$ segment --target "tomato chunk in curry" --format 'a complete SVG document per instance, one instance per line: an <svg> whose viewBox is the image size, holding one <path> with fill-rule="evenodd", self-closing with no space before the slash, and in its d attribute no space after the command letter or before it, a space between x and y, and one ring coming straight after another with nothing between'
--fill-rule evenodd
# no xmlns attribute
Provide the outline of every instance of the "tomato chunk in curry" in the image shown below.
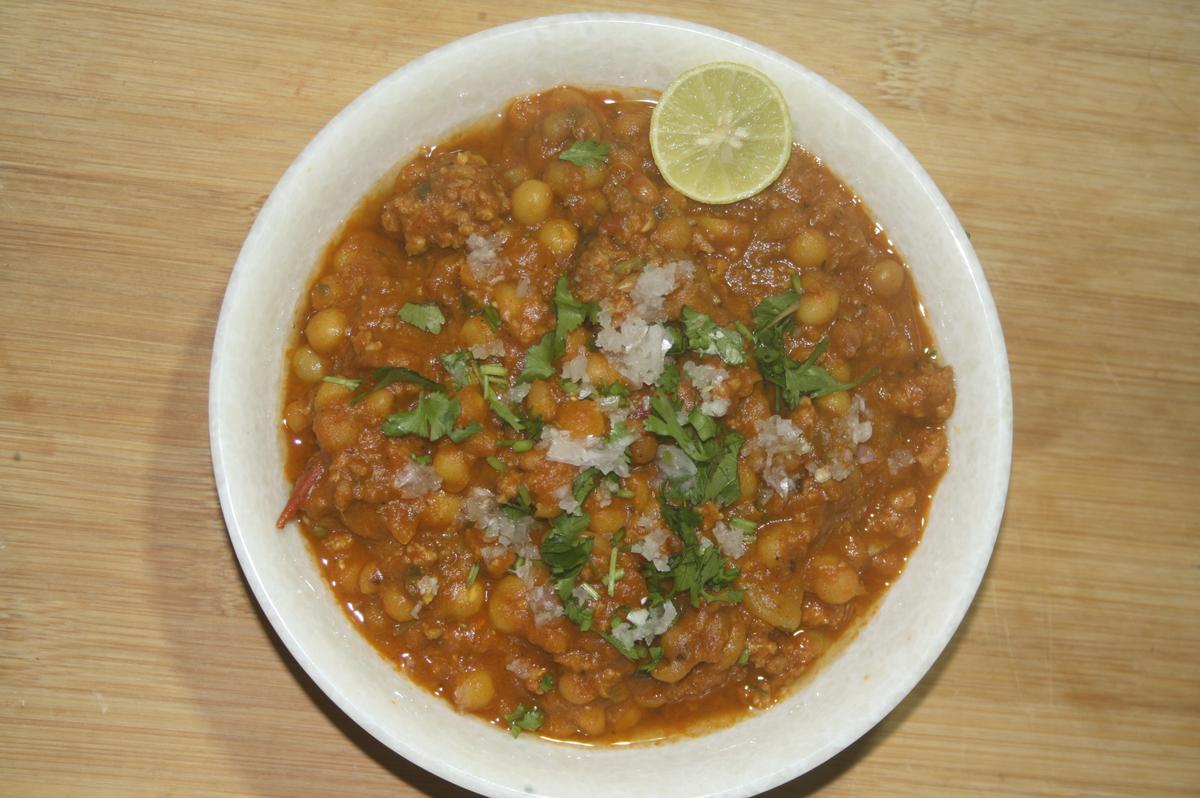
<svg viewBox="0 0 1200 798"><path fill-rule="evenodd" d="M336 596L365 637L413 679L460 709L512 730L561 739L614 742L701 731L773 704L871 607L899 573L920 536L932 493L948 462L945 424L956 398L951 369L940 366L907 268L857 198L815 158L797 146L783 175L761 194L729 206L701 206L671 189L655 170L647 138L653 101L563 87L513 101L495 119L418 154L380 195L368 200L332 246L309 292L293 348L282 416L295 490L279 524L298 519Z"/></svg>

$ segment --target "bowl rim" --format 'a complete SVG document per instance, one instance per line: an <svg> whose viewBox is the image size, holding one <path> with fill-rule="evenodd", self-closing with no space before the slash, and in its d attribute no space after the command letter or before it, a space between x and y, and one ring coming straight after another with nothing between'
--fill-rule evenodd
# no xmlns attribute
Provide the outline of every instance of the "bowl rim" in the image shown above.
<svg viewBox="0 0 1200 798"><path fill-rule="evenodd" d="M995 304L977 256L959 220L925 169L891 131L855 99L817 73L774 50L727 31L667 16L605 12L558 14L527 19L485 29L448 43L409 61L367 88L324 125L289 165L259 211L245 239L227 283L214 338L210 370L208 411L211 453L215 483L230 540L250 588L275 633L306 674L349 718L393 751L430 773L466 788L492 795L521 796L527 793L452 764L398 739L374 720L371 713L350 698L310 655L276 604L247 549L236 507L232 503L224 448L225 442L218 403L227 363L222 357L231 344L229 307L240 292L252 265L246 261L275 206L289 193L306 163L357 111L385 89L432 62L456 58L461 53L506 36L559 26L609 22L670 29L714 38L748 50L785 68L802 72L874 134L905 164L951 233L984 313L989 342L1000 365L996 378L996 399L1000 414L996 441L1003 459L997 463L1001 483L980 522L990 531L987 547L980 545L963 583L972 587L958 594L935 641L906 677L874 705L876 711L846 730L799 767L784 766L742 782L742 789L721 791L721 795L749 795L774 787L821 765L875 726L911 692L946 648L974 600L991 559L1002 522L1011 473L1012 421L1011 377L1005 341Z"/></svg>

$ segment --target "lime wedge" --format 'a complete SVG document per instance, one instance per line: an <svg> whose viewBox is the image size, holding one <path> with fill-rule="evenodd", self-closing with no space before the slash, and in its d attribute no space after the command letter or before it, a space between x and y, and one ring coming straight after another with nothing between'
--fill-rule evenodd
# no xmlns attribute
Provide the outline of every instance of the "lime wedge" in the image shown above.
<svg viewBox="0 0 1200 798"><path fill-rule="evenodd" d="M655 164L668 184L690 198L703 203L727 204L752 196L770 185L782 172L791 154L791 117L781 90L765 75L752 67L729 62L715 62L696 67L680 75L662 94L651 118L650 143Z"/></svg>

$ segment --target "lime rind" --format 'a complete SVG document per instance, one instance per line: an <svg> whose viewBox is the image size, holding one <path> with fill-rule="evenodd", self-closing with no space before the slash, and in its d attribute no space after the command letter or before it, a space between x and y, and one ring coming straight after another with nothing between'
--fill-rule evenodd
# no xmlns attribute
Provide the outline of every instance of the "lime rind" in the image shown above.
<svg viewBox="0 0 1200 798"><path fill-rule="evenodd" d="M651 151L662 175L669 185L695 200L711 204L726 204L754 195L771 184L783 170L791 154L791 118L780 90L760 71L740 64L720 62L697 67L684 73L665 90L651 120Z"/></svg>

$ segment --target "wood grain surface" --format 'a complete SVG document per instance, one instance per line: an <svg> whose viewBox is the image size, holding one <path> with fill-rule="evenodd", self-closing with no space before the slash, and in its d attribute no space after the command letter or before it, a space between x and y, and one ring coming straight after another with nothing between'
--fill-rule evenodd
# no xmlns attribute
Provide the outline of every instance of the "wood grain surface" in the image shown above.
<svg viewBox="0 0 1200 798"><path fill-rule="evenodd" d="M211 476L206 411L209 356L219 304L239 247L263 199L300 149L339 109L380 78L428 50L495 24L571 9L549 2L239 3L0 3L0 738L0 795L466 796L376 744L326 700L280 647L247 590L228 543ZM653 10L732 30L805 63L859 99L907 144L939 184L971 234L998 303L1012 360L1016 427L1011 494L998 548L975 606L939 663L897 711L844 754L770 795L1174 796L1200 793L1200 6L1192 2L750 2L660 2ZM612 10L646 11L645 2L594 3Z"/></svg>

